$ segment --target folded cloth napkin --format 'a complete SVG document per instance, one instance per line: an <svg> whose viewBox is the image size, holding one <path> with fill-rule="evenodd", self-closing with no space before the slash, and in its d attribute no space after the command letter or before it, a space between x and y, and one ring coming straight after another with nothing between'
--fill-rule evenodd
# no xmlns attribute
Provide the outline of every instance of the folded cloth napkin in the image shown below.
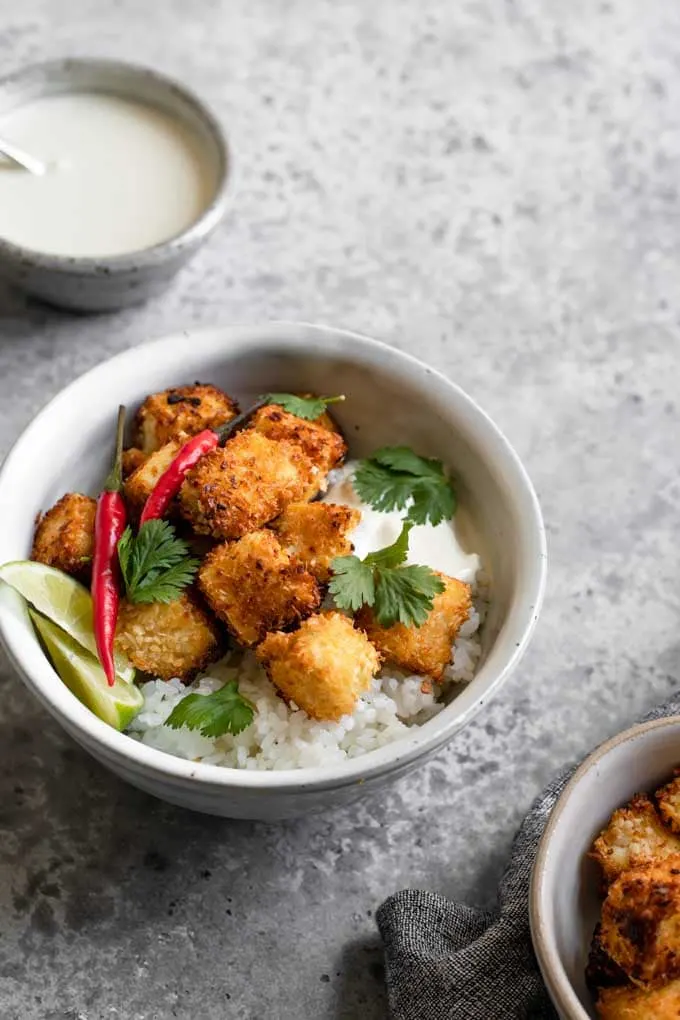
<svg viewBox="0 0 680 1020"><path fill-rule="evenodd" d="M480 911L426 891L406 890L393 895L382 904L376 918L384 942L388 996L392 1020L545 1020L552 1020L557 1016L544 986L533 951L530 933L528 903L530 878L538 844L552 808L576 767L572 765L555 778L533 804L513 843L510 860L500 883L497 910ZM680 695L649 713L643 721L680 714Z"/></svg>

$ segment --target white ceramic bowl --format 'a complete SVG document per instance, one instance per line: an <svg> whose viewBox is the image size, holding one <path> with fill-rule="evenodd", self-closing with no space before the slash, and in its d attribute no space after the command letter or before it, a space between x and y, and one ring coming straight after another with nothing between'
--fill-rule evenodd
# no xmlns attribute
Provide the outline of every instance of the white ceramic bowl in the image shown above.
<svg viewBox="0 0 680 1020"><path fill-rule="evenodd" d="M533 872L530 896L530 915L533 943L545 982L562 1020L587 1020L596 1016L592 999L585 985L584 972L593 931L600 915L601 900L598 894L598 867L586 856L596 836L606 824L615 809L625 804L636 792L650 792L669 779L680 762L680 718L673 717L635 726L603 744L583 762L565 788L550 817L540 844Z"/></svg>
<svg viewBox="0 0 680 1020"><path fill-rule="evenodd" d="M128 351L91 370L53 399L21 436L0 471L0 563L29 555L34 516L68 490L96 492L104 476L118 402L134 409L149 392L196 379L213 382L240 398L244 406L260 392L293 390L348 394L337 415L348 436L352 453L361 455L387 443L403 442L450 465L457 479L461 526L470 532L472 547L479 549L492 576L492 604L483 632L483 658L477 676L440 714L399 741L357 759L327 768L270 772L234 770L185 761L141 744L98 721L60 682L42 651L19 599L6 589L0 596L0 634L22 680L75 739L108 767L137 786L171 802L217 815L272 819L343 803L409 771L444 745L499 689L524 652L540 609L546 573L545 537L537 498L517 456L494 424L456 385L415 359L387 346L352 333L317 326L279 323L254 327L217 328L190 334L184 332Z"/></svg>

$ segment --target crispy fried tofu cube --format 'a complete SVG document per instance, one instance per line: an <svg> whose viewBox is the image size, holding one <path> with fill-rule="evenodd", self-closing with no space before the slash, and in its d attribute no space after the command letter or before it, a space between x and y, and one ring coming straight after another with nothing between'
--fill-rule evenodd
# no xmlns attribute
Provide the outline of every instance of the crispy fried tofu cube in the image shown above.
<svg viewBox="0 0 680 1020"><path fill-rule="evenodd" d="M190 437L182 433L175 439L170 441L144 459L140 465L124 482L124 494L133 513L137 515L141 512L148 497L151 493L162 475L170 465L180 450Z"/></svg>
<svg viewBox="0 0 680 1020"><path fill-rule="evenodd" d="M227 441L224 447L210 451L188 473L179 494L181 512L198 533L212 535L217 538L236 539L263 526L278 516L290 502L302 499L309 488L314 472L313 464L298 447L285 441L275 441L253 430L245 430Z"/></svg>
<svg viewBox="0 0 680 1020"><path fill-rule="evenodd" d="M193 596L185 592L179 599L169 603L132 604L122 599L119 611L115 646L125 654L136 668L165 680L177 677L183 680L189 680L220 656L225 644L218 624L198 603Z"/></svg>
<svg viewBox="0 0 680 1020"><path fill-rule="evenodd" d="M134 444L147 454L156 451L182 433L192 436L206 428L216 428L230 421L238 412L238 405L233 399L215 386L196 383L192 385L176 387L148 396L136 413L134 425Z"/></svg>
<svg viewBox="0 0 680 1020"><path fill-rule="evenodd" d="M252 646L262 640L268 631L288 628L316 611L322 601L318 583L297 558L291 557L271 531L261 530L246 535L237 541L219 545L206 557L199 571L198 585L214 613L225 623L236 640L243 645Z"/></svg>
<svg viewBox="0 0 680 1020"><path fill-rule="evenodd" d="M680 977L680 854L675 854L657 862L628 870L619 875L609 888L603 907L600 938L603 949L623 970L632 981L643 983L661 983Z"/></svg>
<svg viewBox="0 0 680 1020"><path fill-rule="evenodd" d="M665 824L676 834L680 834L680 776L677 776L667 784L656 791L654 796L657 802L659 812Z"/></svg>
<svg viewBox="0 0 680 1020"><path fill-rule="evenodd" d="M347 451L347 445L341 435L313 421L308 421L291 414L278 405L267 405L256 412L251 421L250 428L273 440L282 440L295 444L309 459L315 468L307 490L302 498L311 499L326 488L328 472L343 460Z"/></svg>
<svg viewBox="0 0 680 1020"><path fill-rule="evenodd" d="M597 1009L600 1020L676 1020L680 1015L680 978L659 987L648 989L637 987L631 984L621 987L603 989L597 1003Z"/></svg>
<svg viewBox="0 0 680 1020"><path fill-rule="evenodd" d="M649 796L642 794L634 797L628 805L615 811L608 824L595 841L590 856L600 864L607 883L613 882L622 871L680 852L680 839L664 826Z"/></svg>
<svg viewBox="0 0 680 1020"><path fill-rule="evenodd" d="M434 597L433 608L422 627L408 626L399 623L387 628L379 626L371 608L363 607L356 616L357 625L365 630L370 640L378 649L385 660L406 671L428 676L438 682L452 658L452 646L459 629L468 618L472 603L469 585L443 574L438 574L446 586L445 591Z"/></svg>
<svg viewBox="0 0 680 1020"><path fill-rule="evenodd" d="M331 576L330 564L334 557L352 554L353 549L350 534L360 521L361 515L359 510L344 505L316 502L291 503L272 525L284 547L299 558L308 570L322 583L327 583Z"/></svg>
<svg viewBox="0 0 680 1020"><path fill-rule="evenodd" d="M372 678L380 668L380 656L362 632L354 628L350 619L336 611L310 617L293 633L271 632L257 648L257 657L264 665L270 680L287 701L292 701L312 718L319 720L336 720L352 712L359 696L369 688Z"/></svg>
<svg viewBox="0 0 680 1020"><path fill-rule="evenodd" d="M31 555L33 560L49 565L87 582L91 573L91 562L93 553L96 501L90 497L77 493L67 493L54 506L37 520Z"/></svg>
<svg viewBox="0 0 680 1020"><path fill-rule="evenodd" d="M585 975L588 988L596 994L603 988L623 985L628 982L628 978L620 966L611 958L602 944L601 923L598 923L594 931L591 943Z"/></svg>
<svg viewBox="0 0 680 1020"><path fill-rule="evenodd" d="M135 447L131 447L122 451L122 470L123 478L126 479L147 460L148 455L141 450Z"/></svg>

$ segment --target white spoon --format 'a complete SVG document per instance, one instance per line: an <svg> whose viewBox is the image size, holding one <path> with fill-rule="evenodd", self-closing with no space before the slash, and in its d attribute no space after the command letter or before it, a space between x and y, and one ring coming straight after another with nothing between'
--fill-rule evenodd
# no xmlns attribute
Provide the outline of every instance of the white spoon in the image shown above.
<svg viewBox="0 0 680 1020"><path fill-rule="evenodd" d="M44 174L46 170L46 165L41 161L0 137L0 156L5 156L8 160L33 174L40 176Z"/></svg>

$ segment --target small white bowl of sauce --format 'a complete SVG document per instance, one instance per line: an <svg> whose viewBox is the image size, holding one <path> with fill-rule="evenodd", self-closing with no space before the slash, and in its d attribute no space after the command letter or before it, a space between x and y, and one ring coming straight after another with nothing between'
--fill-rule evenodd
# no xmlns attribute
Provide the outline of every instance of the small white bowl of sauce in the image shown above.
<svg viewBox="0 0 680 1020"><path fill-rule="evenodd" d="M224 217L230 161L226 141L217 120L200 100L169 78L137 66L96 59L68 59L29 67L0 81L0 135L39 159L47 169L38 176L0 159L0 274L22 289L48 302L84 311L110 310L143 301L162 291Z"/></svg>

